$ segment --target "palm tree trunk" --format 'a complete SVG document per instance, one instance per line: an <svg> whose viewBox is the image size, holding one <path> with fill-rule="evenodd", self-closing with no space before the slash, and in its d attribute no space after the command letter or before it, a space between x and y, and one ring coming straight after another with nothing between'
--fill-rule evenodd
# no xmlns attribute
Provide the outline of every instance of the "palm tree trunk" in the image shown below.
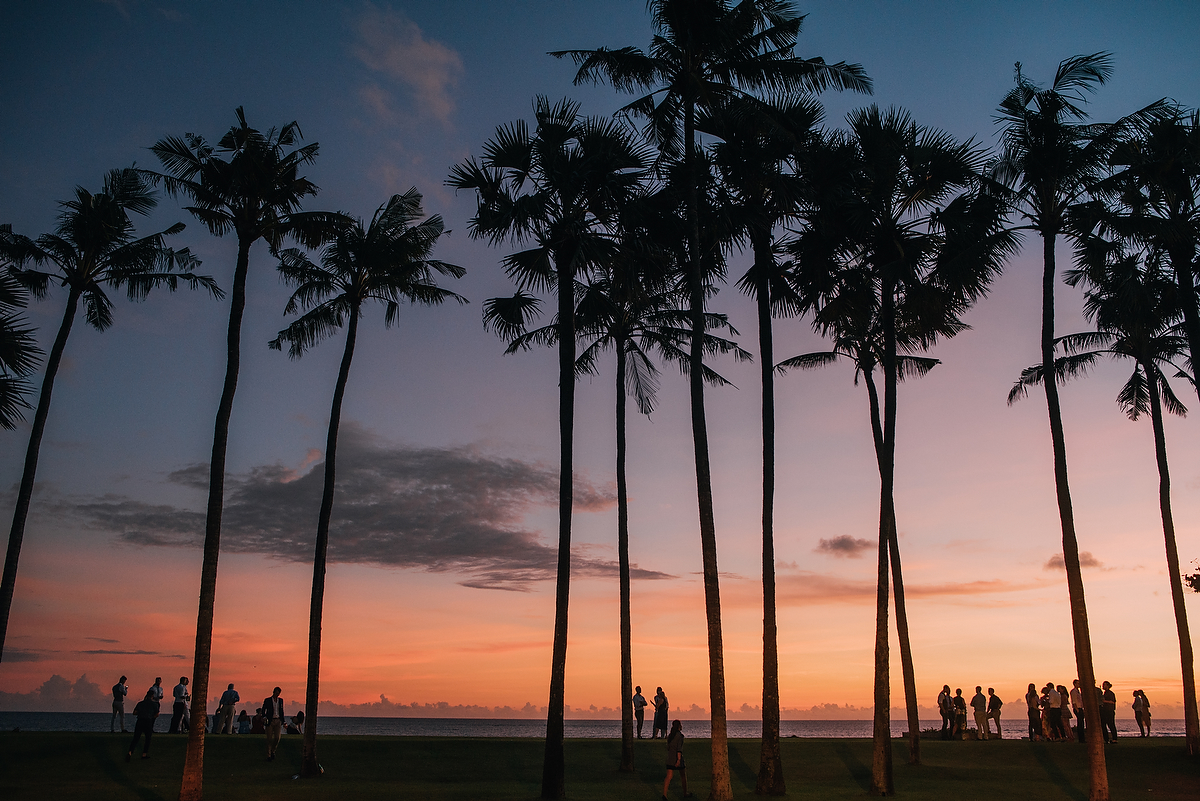
<svg viewBox="0 0 1200 801"><path fill-rule="evenodd" d="M1170 481L1157 370L1154 364L1143 364L1149 384L1156 457L1160 479L1159 498L1171 590L1180 648L1185 716L1185 744L1187 753L1191 756L1200 755L1200 719L1198 715L1192 643L1187 618L1171 505Z"/></svg>
<svg viewBox="0 0 1200 801"><path fill-rule="evenodd" d="M310 609L308 666L306 687L305 724L300 775L307 778L322 775L316 756L316 745L323 608L329 530L336 483L336 452L342 404L355 346L359 311L356 305L350 311L345 348L339 371L331 408L325 458L324 485L316 538L312 589Z"/></svg>
<svg viewBox="0 0 1200 801"><path fill-rule="evenodd" d="M622 744L620 766L622 772L634 772L634 722L631 701L633 693L631 655L631 595L626 458L626 367L625 338L619 334L615 340L617 361L616 390L616 472L618 503L618 539L621 671Z"/></svg>
<svg viewBox="0 0 1200 801"><path fill-rule="evenodd" d="M909 730L909 764L920 764L920 729L914 670L907 618L896 522L893 509L893 517L890 524L890 537L889 546L892 575L892 587L896 608L897 630L900 649L907 715ZM879 466L883 470L883 435L878 396L871 371L863 371L868 390L873 434Z"/></svg>
<svg viewBox="0 0 1200 801"><path fill-rule="evenodd" d="M1064 436L1057 382L1054 370L1054 288L1056 277L1054 232L1044 232L1043 312L1042 317L1041 348L1043 373L1053 447L1055 482L1061 527L1077 667L1083 697L1086 722L1099 721L1099 709L1083 581L1069 488ZM1089 735L1086 739L1089 765L1089 801L1109 801L1109 791L1103 737Z"/></svg>
<svg viewBox="0 0 1200 801"><path fill-rule="evenodd" d="M31 501L42 439L50 406L54 382L78 306L78 301L81 293L72 288L69 293L64 315L47 361L45 373L27 447L26 456L13 517L0 587L0 661L2 661L24 531Z"/></svg>
<svg viewBox="0 0 1200 801"><path fill-rule="evenodd" d="M573 442L575 335L574 306L574 254L556 254L559 333L560 496L559 505L559 532L554 633L546 736L541 794L542 799L557 799L565 797L564 719L565 713L565 669L567 646L569 593L571 558L571 532L573 493Z"/></svg>
<svg viewBox="0 0 1200 801"><path fill-rule="evenodd" d="M756 295L758 318L762 389L762 422L763 496L762 513L763 654L762 738L759 768L755 791L758 795L786 795L786 787L782 767L780 744L780 718L779 671L773 531L773 505L775 478L775 428L773 338L770 296L770 269L773 263L769 235L764 242L761 236L755 242Z"/></svg>
<svg viewBox="0 0 1200 801"><path fill-rule="evenodd" d="M692 328L689 357L689 380L701 543L709 660L712 773L710 795L711 801L732 801L727 736L727 718L723 655L723 645L711 473L704 401L703 344L705 330L703 274L699 232L697 179L696 175L694 101L686 97L684 128L688 201L687 205L689 248L689 302Z"/></svg>
<svg viewBox="0 0 1200 801"><path fill-rule="evenodd" d="M1184 319L1184 328L1189 347L1193 370L1194 389L1200 397L1200 381L1195 381L1200 373L1200 310L1198 310L1194 277L1193 256L1184 248L1170 254L1179 290Z"/></svg>
<svg viewBox="0 0 1200 801"><path fill-rule="evenodd" d="M210 466L210 489L207 510L192 683L191 726L189 730L179 801L200 801L203 796L204 724L207 704L218 559L219 555L226 455L229 427L240 364L240 331L244 309L249 250L252 240L239 236L238 254L231 294L231 305L227 336L227 369L214 427L214 436Z"/></svg>
<svg viewBox="0 0 1200 801"><path fill-rule="evenodd" d="M890 662L888 628L888 592L889 546L894 534L894 447L896 408L896 380L894 282L886 269L881 288L881 317L884 339L883 367L885 380L882 443L882 456L880 460L881 493L877 577L877 603L875 657L873 739L871 792L875 795L886 796L894 794L893 769L890 730Z"/></svg>

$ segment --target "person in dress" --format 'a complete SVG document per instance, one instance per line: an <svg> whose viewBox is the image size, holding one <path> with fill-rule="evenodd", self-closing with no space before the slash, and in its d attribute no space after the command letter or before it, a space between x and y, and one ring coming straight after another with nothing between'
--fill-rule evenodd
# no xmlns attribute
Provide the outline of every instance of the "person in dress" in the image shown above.
<svg viewBox="0 0 1200 801"><path fill-rule="evenodd" d="M252 733L252 721L246 710L242 710L237 720L237 726L236 730L237 734L248 734Z"/></svg>
<svg viewBox="0 0 1200 801"><path fill-rule="evenodd" d="M1062 733L1063 740L1070 740L1072 733L1071 725L1072 713L1070 702L1070 697L1066 687L1062 685L1058 685L1057 690L1060 697L1060 714Z"/></svg>
<svg viewBox="0 0 1200 801"><path fill-rule="evenodd" d="M1030 683L1025 698L1027 704L1028 732L1029 738L1031 742L1038 740L1042 734L1040 699L1035 683Z"/></svg>
<svg viewBox="0 0 1200 801"><path fill-rule="evenodd" d="M682 750L684 739L680 720L676 719L672 722L670 734L667 738L667 753L666 766L667 770L663 787L662 798L667 800L667 793L675 772L678 772L681 778L685 798L691 797L687 783L685 763Z"/></svg>
<svg viewBox="0 0 1200 801"><path fill-rule="evenodd" d="M140 738L144 735L144 745L141 759L149 759L150 740L153 733L154 722L160 712L160 705L152 690L147 692L145 698L136 705L133 711L136 718L134 736L126 756L126 762L131 761L133 752L137 745Z"/></svg>
<svg viewBox="0 0 1200 801"><path fill-rule="evenodd" d="M112 688L112 717L110 720L110 733L115 733L115 725L119 719L121 733L127 733L124 720L124 700L128 693L127 678L124 674Z"/></svg>
<svg viewBox="0 0 1200 801"><path fill-rule="evenodd" d="M669 704L667 697L660 686L658 687L656 695L652 701L655 710L654 717L654 726L651 739L658 738L660 730L663 737L667 737L667 728Z"/></svg>

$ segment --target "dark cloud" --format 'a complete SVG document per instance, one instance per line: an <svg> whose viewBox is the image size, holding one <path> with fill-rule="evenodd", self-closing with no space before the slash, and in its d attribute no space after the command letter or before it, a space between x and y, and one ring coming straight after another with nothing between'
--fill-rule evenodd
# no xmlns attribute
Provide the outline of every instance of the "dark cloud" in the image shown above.
<svg viewBox="0 0 1200 801"><path fill-rule="evenodd" d="M83 639L109 644L116 644L118 640L109 638L95 637L87 637Z"/></svg>
<svg viewBox="0 0 1200 801"><path fill-rule="evenodd" d="M824 553L840 557L853 558L860 558L863 552L874 547L875 543L869 540L855 538L849 535L843 535L828 539L821 539L815 551L819 553Z"/></svg>
<svg viewBox="0 0 1200 801"><path fill-rule="evenodd" d="M1103 564L1091 552L1080 552L1080 564L1082 568L1092 568L1105 569ZM1065 560L1062 553L1058 553L1051 557L1043 566L1043 570L1065 570Z"/></svg>
<svg viewBox="0 0 1200 801"><path fill-rule="evenodd" d="M358 426L346 424L340 436L335 503L329 545L330 561L462 573L464 586L497 589L525 589L533 582L555 577L557 549L522 524L527 513L558 504L557 468L484 455L472 448L414 448L380 445ZM297 471L279 464L255 467L247 473L227 477L221 547L228 551L268 554L285 560L311 561L323 481L323 461ZM166 505L149 504L121 496L109 495L69 505L91 527L114 532L128 543L162 546L199 546L203 541L204 513ZM616 502L612 491L577 479L574 494L576 511L604 510ZM577 576L613 575L617 563L574 553L572 569ZM194 465L167 476L173 483L207 491L208 466ZM631 574L639 579L668 578L668 574L635 568Z"/></svg>
<svg viewBox="0 0 1200 801"><path fill-rule="evenodd" d="M170 659L183 659L186 657L181 654L167 654L159 651L141 650L92 649L94 650L83 650L77 651L77 653L91 655L136 655L140 656L147 655L158 656Z"/></svg>
<svg viewBox="0 0 1200 801"><path fill-rule="evenodd" d="M6 648L3 654L3 659L5 663L26 662L33 662L42 661L47 656L41 651Z"/></svg>

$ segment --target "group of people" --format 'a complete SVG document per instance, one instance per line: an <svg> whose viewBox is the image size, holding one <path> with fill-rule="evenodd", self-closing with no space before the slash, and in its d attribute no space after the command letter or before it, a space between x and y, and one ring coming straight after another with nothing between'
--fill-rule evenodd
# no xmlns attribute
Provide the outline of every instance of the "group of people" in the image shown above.
<svg viewBox="0 0 1200 801"><path fill-rule="evenodd" d="M1070 692L1065 686L1048 683L1039 691L1034 683L1030 683L1025 698L1028 711L1030 740L1062 741L1074 739L1081 743L1085 741L1089 725L1086 721L1080 680L1076 679ZM1104 681L1097 690L1101 735L1106 743L1115 743L1118 737L1115 720L1117 699L1110 682ZM1151 725L1150 703L1144 692L1139 689L1133 691L1133 709L1141 737L1150 737Z"/></svg>
<svg viewBox="0 0 1200 801"><path fill-rule="evenodd" d="M255 712L252 718L244 708L235 719L236 707L241 699L232 682L221 697L214 719L213 733L265 734L267 739L267 761L274 760L282 733L304 734L305 713L302 709L289 719L285 715L280 687L275 687L272 693ZM134 736L125 760L130 762L136 747L144 736L142 759L148 759L151 736L154 732L154 725L161 712L161 704L164 694L161 677L156 677L155 682L133 709L135 720ZM189 704L191 700L188 677L181 677L173 692L172 718L167 733L187 732L191 726ZM113 701L109 732L115 732L118 721L121 733L126 733L124 703L128 693L127 676L122 676L112 689ZM208 730L206 720L200 724Z"/></svg>
<svg viewBox="0 0 1200 801"><path fill-rule="evenodd" d="M667 728L669 705L668 699L661 687L657 687L655 697L649 703L644 697L640 686L636 686L632 701L636 725L636 735L638 739L643 738L643 729L646 706L653 706L652 731L652 740L660 736L668 738Z"/></svg>
<svg viewBox="0 0 1200 801"><path fill-rule="evenodd" d="M942 740L965 739L967 728L967 711L968 703L963 696L962 688L956 689L952 696L949 685L944 685L936 700L942 720L940 735ZM990 723L994 720L996 728L995 738L1002 738L1001 713L1003 702L995 693L994 688L989 687L985 698L981 686L975 686L975 693L970 702L976 726L976 738L985 740L991 737Z"/></svg>

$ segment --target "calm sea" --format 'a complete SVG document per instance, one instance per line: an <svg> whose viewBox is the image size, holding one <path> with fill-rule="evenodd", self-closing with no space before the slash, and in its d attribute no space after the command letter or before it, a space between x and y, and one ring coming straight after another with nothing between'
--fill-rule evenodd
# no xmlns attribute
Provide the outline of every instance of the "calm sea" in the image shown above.
<svg viewBox="0 0 1200 801"><path fill-rule="evenodd" d="M533 719L465 719L354 717L320 717L319 730L322 735L367 735L427 737L540 738L545 734L545 721ZM0 730L105 732L109 730L110 713L0 712ZM869 738L872 732L872 722L868 720L783 720L781 724L781 736L808 738ZM620 737L620 720L567 720L564 727L568 738L600 739ZM736 738L758 738L761 734L761 722L751 720L731 720L728 724L728 736ZM1154 736L1183 736L1184 720L1156 719L1152 722ZM709 720L683 720L685 735L694 738L707 738L711 733ZM1017 739L1026 733L1023 716L1005 727L1005 739ZM1117 720L1118 732L1124 736L1137 736L1137 725L1131 720ZM906 721L892 720L891 727L893 736L899 736L907 730ZM156 730L166 731L170 716L162 716ZM940 727L940 720L921 721L922 728ZM127 715L127 727L132 730L132 721Z"/></svg>

